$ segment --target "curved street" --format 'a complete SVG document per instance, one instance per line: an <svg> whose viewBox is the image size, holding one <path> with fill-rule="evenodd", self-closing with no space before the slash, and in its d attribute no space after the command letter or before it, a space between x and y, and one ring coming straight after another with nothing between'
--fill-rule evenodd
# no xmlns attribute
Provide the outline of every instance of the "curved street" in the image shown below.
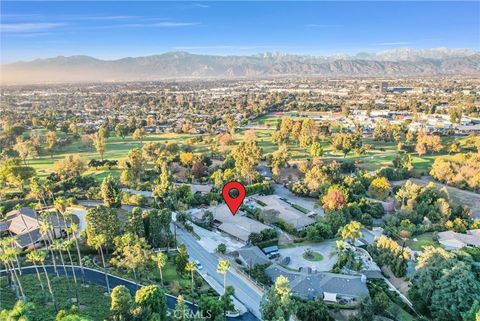
<svg viewBox="0 0 480 321"><path fill-rule="evenodd" d="M121 285L123 285L128 288L132 295L142 286L134 282L111 274L108 274L109 283L111 288ZM86 281L95 284L106 287L105 276L102 271L84 267ZM248 312L236 318L227 317L227 320L236 321L259 321L252 313ZM166 293L167 303L168 309L174 309L177 302L177 298ZM22 272L28 274L32 274L36 273L33 266L26 266L21 268ZM46 269L49 274L55 274L54 267L47 264ZM81 276L81 270L79 266L73 266L76 274ZM72 270L70 265L66 265L67 269L67 275L72 277ZM195 310L191 302L185 301L185 302L191 310ZM62 269L58 269L59 275L65 275L64 270ZM0 276L6 275L6 270L0 270Z"/></svg>

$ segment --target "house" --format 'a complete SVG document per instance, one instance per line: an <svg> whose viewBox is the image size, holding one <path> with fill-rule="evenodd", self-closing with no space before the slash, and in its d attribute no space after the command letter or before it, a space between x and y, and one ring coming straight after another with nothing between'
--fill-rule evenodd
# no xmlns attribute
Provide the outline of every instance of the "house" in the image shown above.
<svg viewBox="0 0 480 321"><path fill-rule="evenodd" d="M446 231L438 233L439 243L447 250L452 250L459 249L465 247L480 247L480 229L473 230L468 230L466 234L459 233L452 231Z"/></svg>
<svg viewBox="0 0 480 321"><path fill-rule="evenodd" d="M247 243L251 233L259 233L264 230L271 228L255 220L248 218L243 211L239 210L236 215L232 215L226 204L209 207L208 210L212 212L214 217L214 226L219 230L244 243ZM202 220L204 211L199 209L194 209L190 211L193 220L198 222Z"/></svg>
<svg viewBox="0 0 480 321"><path fill-rule="evenodd" d="M18 247L22 249L31 248L35 247L44 241L44 237L41 232L41 226L43 225L43 221L39 220L39 217L36 211L28 207L24 207L8 212L4 221L0 222L0 235L10 235L15 237L15 242ZM54 238L63 237L65 228L70 225L61 216L53 215L49 215L47 218L52 227L52 237ZM74 220L79 221L77 217L73 216Z"/></svg>
<svg viewBox="0 0 480 321"><path fill-rule="evenodd" d="M316 223L316 220L308 216L294 207L286 201L282 199L275 195L265 195L261 196L256 196L252 199L256 200L260 207L263 211L272 210L278 215L278 219L294 227L298 231L303 231L307 227Z"/></svg>
<svg viewBox="0 0 480 321"><path fill-rule="evenodd" d="M238 257L241 262L250 269L251 269L257 265L262 265L270 263L270 261L268 258L260 248L256 246L247 246L237 250L238 254Z"/></svg>
<svg viewBox="0 0 480 321"><path fill-rule="evenodd" d="M363 275L359 276L355 275L348 275L326 272L313 272L309 269L303 269L299 272L288 270L275 263L268 267L265 272L273 281L278 277L282 275L288 278L292 292L294 295L306 300L315 300L320 299L326 302L334 303L351 304L358 304L365 297L370 295L366 283L366 277Z"/></svg>

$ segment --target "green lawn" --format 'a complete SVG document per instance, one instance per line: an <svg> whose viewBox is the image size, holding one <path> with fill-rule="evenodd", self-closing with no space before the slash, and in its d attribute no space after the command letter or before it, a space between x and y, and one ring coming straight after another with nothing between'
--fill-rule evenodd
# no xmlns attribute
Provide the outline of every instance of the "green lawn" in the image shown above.
<svg viewBox="0 0 480 321"><path fill-rule="evenodd" d="M306 260L314 262L317 262L323 260L323 256L320 253L313 251L309 254L311 255L307 255L307 252L303 253L302 257Z"/></svg>
<svg viewBox="0 0 480 321"><path fill-rule="evenodd" d="M79 312L95 321L101 321L106 319L108 315L110 306L110 297L104 295L105 289L100 286L89 284L88 287L84 287L79 284L77 287L79 295L80 307ZM36 305L37 309L35 313L40 320L55 320L55 311L51 299L45 306L44 297L41 291L37 277L33 275L25 275L20 278L28 301L32 302ZM62 277L54 277L50 276L53 290L57 303L59 309L69 309L74 303L68 298L75 298L75 296L73 280ZM0 279L1 304L0 309L11 309L16 301L15 292L12 288L8 287L7 278L2 276ZM46 279L41 275L46 289Z"/></svg>
<svg viewBox="0 0 480 321"><path fill-rule="evenodd" d="M425 246L431 246L438 247L439 243L433 239L433 235L432 231L427 233L421 234L414 237L415 239L416 237L417 241L413 241L413 237L411 240L407 240L405 244L413 250L417 251L421 251Z"/></svg>

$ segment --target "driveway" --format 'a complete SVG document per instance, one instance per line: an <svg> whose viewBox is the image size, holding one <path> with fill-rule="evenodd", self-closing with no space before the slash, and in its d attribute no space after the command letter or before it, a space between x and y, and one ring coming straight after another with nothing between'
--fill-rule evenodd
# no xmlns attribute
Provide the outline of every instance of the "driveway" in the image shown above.
<svg viewBox="0 0 480 321"><path fill-rule="evenodd" d="M298 269L302 267L309 267L313 270L320 271L330 271L333 267L338 259L338 255L336 253L336 245L335 241L327 241L320 243L316 244L302 245L289 248L279 249L282 258L286 257L290 257L290 262L286 267L293 269ZM322 261L312 262L314 261L309 261L303 258L303 254L307 249L311 249L312 251L320 253L323 257Z"/></svg>
<svg viewBox="0 0 480 321"><path fill-rule="evenodd" d="M211 231L203 228L193 223L194 232L201 238L198 241L199 244L210 253L215 253L216 249L221 242L227 246L227 252L229 252L237 250L244 246L244 244L222 234L219 230Z"/></svg>

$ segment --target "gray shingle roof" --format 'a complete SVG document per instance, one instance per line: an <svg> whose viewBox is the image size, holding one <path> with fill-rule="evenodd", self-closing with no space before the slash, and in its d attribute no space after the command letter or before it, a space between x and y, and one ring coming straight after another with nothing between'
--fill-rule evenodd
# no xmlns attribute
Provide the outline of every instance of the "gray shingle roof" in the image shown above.
<svg viewBox="0 0 480 321"><path fill-rule="evenodd" d="M282 275L289 279L291 290L298 296L305 299L310 299L323 298L324 292L333 293L346 297L360 297L369 295L368 289L361 276L348 275L325 272L321 272L309 274L307 273L290 271L276 264L274 264L267 268L265 272L269 276L274 280L279 276Z"/></svg>
<svg viewBox="0 0 480 321"><path fill-rule="evenodd" d="M250 266L260 265L270 263L270 261L264 253L256 246L250 246L248 247L244 247L237 250L238 253L241 259L245 262Z"/></svg>

